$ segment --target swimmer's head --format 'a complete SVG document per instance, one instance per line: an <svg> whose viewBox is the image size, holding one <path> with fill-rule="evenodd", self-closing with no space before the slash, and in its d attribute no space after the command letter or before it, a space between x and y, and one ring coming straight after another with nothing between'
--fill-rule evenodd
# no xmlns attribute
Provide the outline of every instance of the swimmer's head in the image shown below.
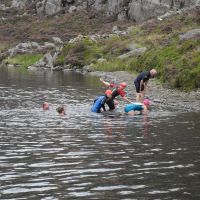
<svg viewBox="0 0 200 200"><path fill-rule="evenodd" d="M43 105L43 110L49 110L49 103L48 102L44 102Z"/></svg>
<svg viewBox="0 0 200 200"><path fill-rule="evenodd" d="M155 69L151 69L150 71L150 75L153 79L157 74L157 71Z"/></svg>
<svg viewBox="0 0 200 200"><path fill-rule="evenodd" d="M122 88L126 88L127 86L126 82L122 82L121 84L120 82L120 87Z"/></svg>
<svg viewBox="0 0 200 200"><path fill-rule="evenodd" d="M110 98L112 97L112 91L110 90L106 90L105 93L106 96Z"/></svg>
<svg viewBox="0 0 200 200"><path fill-rule="evenodd" d="M150 104L150 103L149 99L144 99L143 103L145 106L149 106Z"/></svg>
<svg viewBox="0 0 200 200"><path fill-rule="evenodd" d="M65 107L64 106L60 106L55 110L61 115L65 115Z"/></svg>

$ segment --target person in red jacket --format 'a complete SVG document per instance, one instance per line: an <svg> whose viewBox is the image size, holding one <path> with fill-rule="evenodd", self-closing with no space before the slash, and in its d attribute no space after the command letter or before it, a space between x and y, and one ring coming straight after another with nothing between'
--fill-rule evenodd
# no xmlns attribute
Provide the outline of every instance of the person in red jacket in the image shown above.
<svg viewBox="0 0 200 200"><path fill-rule="evenodd" d="M114 99L118 96L120 95L123 99L124 100L129 103L131 103L133 102L126 97L126 92L124 90L127 86L128 85L124 82L120 83L119 85L111 83L104 81L101 77L100 80L106 87L110 88L114 88L114 90L112 92L112 97L106 102L109 107L110 110L114 110L115 108L115 104Z"/></svg>

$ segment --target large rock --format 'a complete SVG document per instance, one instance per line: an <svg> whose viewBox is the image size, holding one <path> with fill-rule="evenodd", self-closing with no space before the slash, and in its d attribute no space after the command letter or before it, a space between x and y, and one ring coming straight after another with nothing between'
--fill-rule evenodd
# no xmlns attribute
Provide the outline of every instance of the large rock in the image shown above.
<svg viewBox="0 0 200 200"><path fill-rule="evenodd" d="M42 16L43 15L53 15L59 12L60 12L61 8L61 1L63 0L42 0L44 1L40 1L36 4L36 8L38 15Z"/></svg>
<svg viewBox="0 0 200 200"><path fill-rule="evenodd" d="M36 42L26 42L24 43L20 43L14 47L13 47L9 49L5 52L3 53L6 54L8 56L14 56L18 54L29 54L41 52L47 52L51 50L55 50L57 47L54 43L46 42L42 45Z"/></svg>
<svg viewBox="0 0 200 200"><path fill-rule="evenodd" d="M189 31L186 33L179 36L180 40L187 40L192 39L198 37L200 37L200 29L196 29Z"/></svg>
<svg viewBox="0 0 200 200"><path fill-rule="evenodd" d="M77 10L83 9L87 9L88 11L95 10L103 12L109 16L114 16L119 19L125 19L127 18L136 21L142 21L150 18L155 17L162 15L171 10L186 8L191 6L200 5L200 0L12 0L12 7L20 9L30 8L30 4L35 6L37 12L39 16L49 15L53 15L59 12L63 9L66 11L73 12Z"/></svg>
<svg viewBox="0 0 200 200"><path fill-rule="evenodd" d="M45 14L48 15L52 15L59 12L61 9L61 0L48 0L46 1L45 10Z"/></svg>
<svg viewBox="0 0 200 200"><path fill-rule="evenodd" d="M8 7L4 4L0 4L0 10L5 11L9 9L9 7Z"/></svg>
<svg viewBox="0 0 200 200"><path fill-rule="evenodd" d="M12 0L11 8L12 7L22 9L26 8L28 1L29 0Z"/></svg>
<svg viewBox="0 0 200 200"><path fill-rule="evenodd" d="M8 52L7 50L9 56L11 56L11 57L16 55L19 54L32 53L36 51L40 50L41 46L38 43L34 42L28 42L24 43L20 43L14 47L9 49L8 48Z"/></svg>
<svg viewBox="0 0 200 200"><path fill-rule="evenodd" d="M145 47L141 48L136 48L122 55L118 56L118 58L122 60L128 58L132 56L136 56L141 55L148 49Z"/></svg>
<svg viewBox="0 0 200 200"><path fill-rule="evenodd" d="M168 11L169 9L170 8L166 5L162 4L153 3L147 0L144 4L143 2L145 2L141 0L139 1L135 1L137 0L131 2L129 6L129 10L128 15L130 19L138 22L141 21L147 20L147 19L161 15L162 15Z"/></svg>
<svg viewBox="0 0 200 200"><path fill-rule="evenodd" d="M49 69L53 70L53 64L55 57L50 54L52 53L48 53L46 54L45 54L43 58L42 58L36 63L32 66L30 66L31 69L31 67L46 68L51 68Z"/></svg>

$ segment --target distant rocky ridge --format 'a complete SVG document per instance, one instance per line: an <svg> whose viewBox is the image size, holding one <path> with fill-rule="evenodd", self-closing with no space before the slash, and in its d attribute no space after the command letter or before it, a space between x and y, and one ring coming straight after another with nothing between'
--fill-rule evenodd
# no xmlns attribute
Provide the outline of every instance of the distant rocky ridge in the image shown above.
<svg viewBox="0 0 200 200"><path fill-rule="evenodd" d="M78 10L86 10L90 11L90 12L94 10L105 13L105 15L109 16L113 16L117 19L129 19L137 22L146 20L150 18L160 16L165 14L171 10L181 9L200 5L200 0L116 0L57 0L2 0L0 4L0 10L4 10L12 8L34 13L42 17L43 16L55 15L60 12L66 12L70 13L74 12Z"/></svg>

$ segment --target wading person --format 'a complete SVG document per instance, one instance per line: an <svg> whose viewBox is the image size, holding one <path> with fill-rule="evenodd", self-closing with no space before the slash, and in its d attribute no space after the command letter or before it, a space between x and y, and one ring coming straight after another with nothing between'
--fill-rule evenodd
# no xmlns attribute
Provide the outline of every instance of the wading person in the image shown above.
<svg viewBox="0 0 200 200"><path fill-rule="evenodd" d="M94 102L94 103L91 109L92 112L100 113L107 110L105 108L105 104L112 96L112 91L110 90L106 90L105 95L100 96L95 99Z"/></svg>
<svg viewBox="0 0 200 200"><path fill-rule="evenodd" d="M120 95L123 99L124 100L129 103L131 103L133 102L126 97L126 92L124 90L127 86L128 85L124 82L120 83L118 87L118 85L107 82L102 79L99 80L107 87L111 88L115 87L116 88L112 91L112 95L110 99L106 102L109 107L110 110L114 110L115 108L115 104L114 99L118 96Z"/></svg>
<svg viewBox="0 0 200 200"><path fill-rule="evenodd" d="M143 100L146 92L148 82L150 78L154 78L157 74L157 71L154 69L149 70L151 71L144 71L142 72L135 78L134 83L136 91L136 101L139 102Z"/></svg>

